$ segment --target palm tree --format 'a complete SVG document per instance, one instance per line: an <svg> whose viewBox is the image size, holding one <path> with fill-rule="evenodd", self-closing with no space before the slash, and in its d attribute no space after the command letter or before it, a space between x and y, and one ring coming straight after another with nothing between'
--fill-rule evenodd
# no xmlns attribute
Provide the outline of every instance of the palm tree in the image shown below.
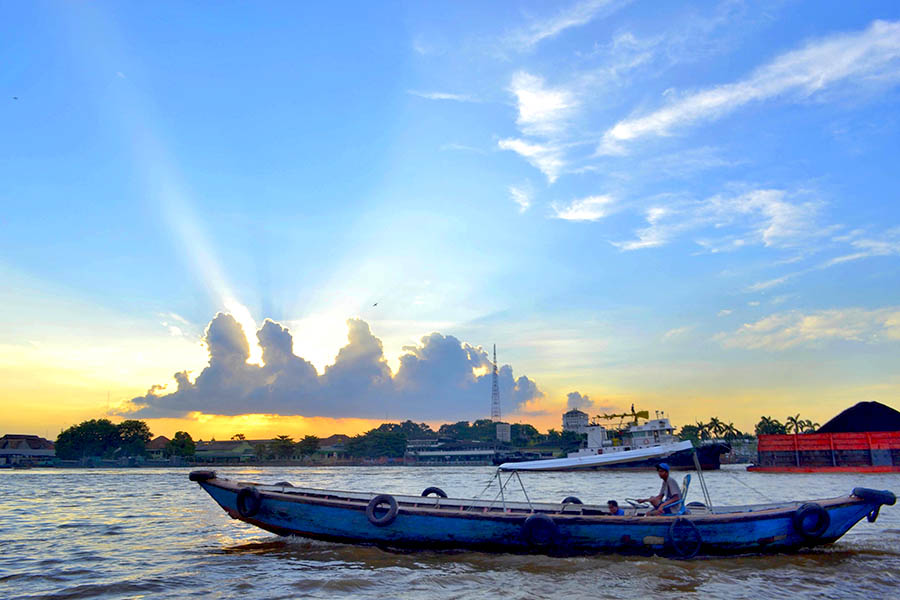
<svg viewBox="0 0 900 600"><path fill-rule="evenodd" d="M696 424L698 436L700 440L706 440L710 439L709 425L705 424L702 421L698 421Z"/></svg>
<svg viewBox="0 0 900 600"><path fill-rule="evenodd" d="M736 438L741 436L742 434L731 422L723 426L724 430L724 438L727 440L732 440Z"/></svg>
<svg viewBox="0 0 900 600"><path fill-rule="evenodd" d="M717 438L722 436L725 431L725 426L723 422L716 417L712 417L709 422L708 426L711 431Z"/></svg>
<svg viewBox="0 0 900 600"><path fill-rule="evenodd" d="M802 429L802 421L799 414L793 416L789 416L786 420L786 424L788 432L792 431L795 434L799 434Z"/></svg>
<svg viewBox="0 0 900 600"><path fill-rule="evenodd" d="M820 425L819 423L815 423L808 419L806 419L800 422L801 428L803 433L813 433L817 430Z"/></svg>

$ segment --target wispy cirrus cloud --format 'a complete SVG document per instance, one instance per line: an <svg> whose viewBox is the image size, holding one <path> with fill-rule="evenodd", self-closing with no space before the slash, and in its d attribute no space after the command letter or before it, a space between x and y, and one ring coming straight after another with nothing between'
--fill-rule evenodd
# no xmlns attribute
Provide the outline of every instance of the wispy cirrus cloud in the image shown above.
<svg viewBox="0 0 900 600"><path fill-rule="evenodd" d="M585 25L597 18L611 13L628 3L626 0L587 0L573 4L562 9L552 16L533 20L527 25L514 31L506 37L508 42L521 51L529 50L544 40L552 38L569 29Z"/></svg>
<svg viewBox="0 0 900 600"><path fill-rule="evenodd" d="M565 165L562 149L555 145L536 142L532 143L521 139L513 138L511 139L503 139L498 142L498 148L505 150L511 150L524 158L531 164L542 172L550 183L556 182Z"/></svg>
<svg viewBox="0 0 900 600"><path fill-rule="evenodd" d="M529 185L524 185L522 186L509 186L508 189L511 199L518 205L520 214L525 212L531 207L533 193Z"/></svg>
<svg viewBox="0 0 900 600"><path fill-rule="evenodd" d="M620 121L606 132L598 149L598 154L615 154L625 152L625 144L642 137L669 135L677 127L682 127L702 121L714 120L749 103L791 94L797 99L804 99L841 84L865 82L869 83L892 84L900 80L900 22L874 21L865 31L839 34L811 42L803 48L783 54L742 80L714 87L687 95L668 106L641 117L633 117Z"/></svg>
<svg viewBox="0 0 900 600"><path fill-rule="evenodd" d="M555 203L552 206L555 218L572 221L596 221L606 217L609 213L609 207L615 201L610 195L596 195L580 199L576 199L566 205L562 205Z"/></svg>
<svg viewBox="0 0 900 600"><path fill-rule="evenodd" d="M479 102L479 100L469 95L443 92L408 90L407 93L411 95L425 99L434 100L465 102Z"/></svg>
<svg viewBox="0 0 900 600"><path fill-rule="evenodd" d="M900 307L888 307L879 309L850 308L822 310L807 314L795 311L774 314L752 323L745 324L734 332L716 334L715 339L727 348L761 349L781 351L800 346L815 346L834 341L852 341L869 344L900 341Z"/></svg>
<svg viewBox="0 0 900 600"><path fill-rule="evenodd" d="M661 246L688 232L698 232L694 241L709 252L731 251L750 245L761 245L769 247L793 247L826 233L817 226L819 203L811 201L792 201L785 190L759 189L734 196L718 195L702 201L676 201L668 204L652 206L644 213L648 226L636 231L636 239L613 243L624 251ZM699 230L710 231L716 234L699 235Z"/></svg>
<svg viewBox="0 0 900 600"><path fill-rule="evenodd" d="M829 267L839 264L876 256L900 256L900 227L895 227L878 236L869 236L860 230L856 230L845 236L836 239L847 242L855 251L833 258L826 262L822 267Z"/></svg>
<svg viewBox="0 0 900 600"><path fill-rule="evenodd" d="M520 70L512 76L509 91L516 97L517 117L516 124L523 135L533 139L509 138L499 140L498 145L500 149L516 152L544 174L550 183L555 182L565 167L565 133L566 125L578 106L578 102L574 93L565 87L549 87L544 79Z"/></svg>

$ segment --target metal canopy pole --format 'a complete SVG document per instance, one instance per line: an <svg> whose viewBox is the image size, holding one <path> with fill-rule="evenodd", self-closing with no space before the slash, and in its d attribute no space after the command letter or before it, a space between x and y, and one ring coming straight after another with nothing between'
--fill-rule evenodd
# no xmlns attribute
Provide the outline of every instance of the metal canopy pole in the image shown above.
<svg viewBox="0 0 900 600"><path fill-rule="evenodd" d="M697 453L695 448L692 454L694 463L706 504L710 512L712 512L713 508L709 493L707 488L697 454Z"/></svg>

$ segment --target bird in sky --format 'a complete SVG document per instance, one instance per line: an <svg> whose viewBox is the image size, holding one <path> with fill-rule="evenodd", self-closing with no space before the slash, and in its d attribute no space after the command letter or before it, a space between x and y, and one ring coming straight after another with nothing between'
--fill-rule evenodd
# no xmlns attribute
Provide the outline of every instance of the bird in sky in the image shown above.
<svg viewBox="0 0 900 600"><path fill-rule="evenodd" d="M14 100L18 100L18 97L15 96L11 98Z"/></svg>
<svg viewBox="0 0 900 600"><path fill-rule="evenodd" d="M378 304L377 302L373 304L373 307L377 306Z"/></svg>

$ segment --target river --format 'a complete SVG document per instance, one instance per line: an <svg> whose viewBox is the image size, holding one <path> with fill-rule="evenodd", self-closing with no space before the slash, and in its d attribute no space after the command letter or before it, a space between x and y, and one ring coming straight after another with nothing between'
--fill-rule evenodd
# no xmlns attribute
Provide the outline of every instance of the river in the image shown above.
<svg viewBox="0 0 900 600"><path fill-rule="evenodd" d="M883 507L877 523L861 522L831 547L785 555L695 559L690 561L616 555L567 558L487 554L475 552L405 552L279 537L228 517L201 488L187 479L188 469L37 469L0 472L0 598L367 598L693 598L874 598L896 597L900 588L900 506ZM471 497L481 493L494 472L490 467L267 467L219 468L221 476L268 482L287 480L302 486L348 490L415 494L434 484L453 497ZM715 504L742 504L778 500L823 498L844 495L857 486L900 491L900 474L766 474L746 472L742 466L730 465L705 477ZM655 472L601 473L523 473L523 480L531 500L558 501L571 494L591 503L656 494L660 484ZM688 500L703 500L698 484L693 483Z"/></svg>

